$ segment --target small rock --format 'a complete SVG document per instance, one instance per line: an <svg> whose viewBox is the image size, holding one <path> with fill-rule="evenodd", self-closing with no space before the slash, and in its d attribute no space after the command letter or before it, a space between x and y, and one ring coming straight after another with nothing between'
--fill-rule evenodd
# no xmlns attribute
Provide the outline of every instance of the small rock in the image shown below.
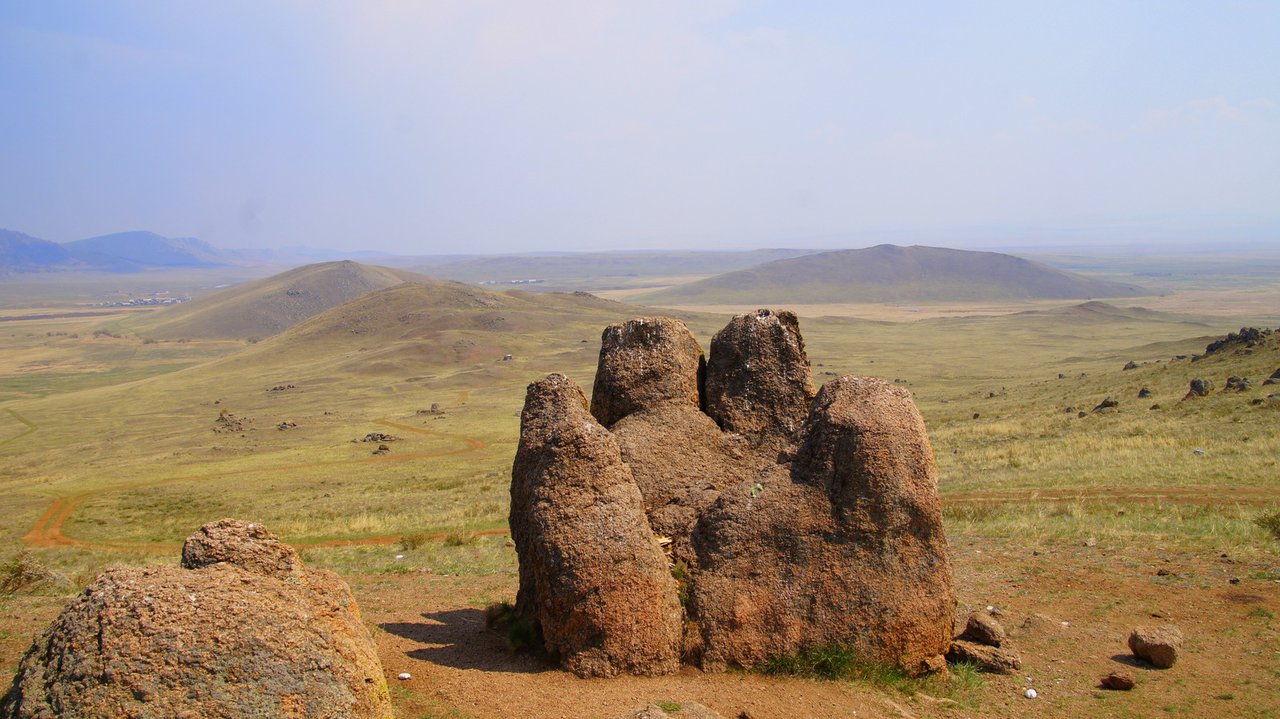
<svg viewBox="0 0 1280 719"><path fill-rule="evenodd" d="M1028 688L1024 693L1025 697L1029 699L1036 699L1038 696L1038 692L1034 689Z"/></svg>
<svg viewBox="0 0 1280 719"><path fill-rule="evenodd" d="M1138 398L1148 398L1153 394L1148 387L1142 387L1138 394Z"/></svg>
<svg viewBox="0 0 1280 719"><path fill-rule="evenodd" d="M1079 411L1077 414L1078 419L1079 418L1084 418L1088 416L1088 413L1087 413L1083 411Z"/></svg>
<svg viewBox="0 0 1280 719"><path fill-rule="evenodd" d="M1227 379L1225 390L1230 391L1242 392L1250 390L1252 386L1250 380L1246 377L1232 376Z"/></svg>
<svg viewBox="0 0 1280 719"><path fill-rule="evenodd" d="M1134 361L1130 360L1122 368L1126 371L1136 369L1138 368L1138 364Z"/></svg>
<svg viewBox="0 0 1280 719"><path fill-rule="evenodd" d="M1104 412L1118 408L1119 402L1112 397L1107 397L1092 410L1095 413Z"/></svg>
<svg viewBox="0 0 1280 719"><path fill-rule="evenodd" d="M400 680L410 680L412 677L409 672L402 672L396 677Z"/></svg>
<svg viewBox="0 0 1280 719"><path fill-rule="evenodd" d="M1137 627L1133 630L1128 640L1128 644L1133 654L1159 668L1171 668L1176 662L1184 639L1180 631L1176 626L1169 625L1155 628Z"/></svg>
<svg viewBox="0 0 1280 719"><path fill-rule="evenodd" d="M994 647L1000 647L1006 636L1005 630L997 620L988 614L979 612L969 614L964 631L960 634L959 638Z"/></svg>
<svg viewBox="0 0 1280 719"><path fill-rule="evenodd" d="M1020 628L1023 633L1042 633L1048 630L1054 626L1054 622L1048 617L1042 614L1033 614L1026 617L1022 623Z"/></svg>
<svg viewBox="0 0 1280 719"><path fill-rule="evenodd" d="M1188 393L1185 398L1200 397L1206 396L1214 389L1214 381L1201 378L1195 378L1190 381Z"/></svg>
<svg viewBox="0 0 1280 719"><path fill-rule="evenodd" d="M1098 543L1096 537L1089 537L1084 541L1084 546L1089 547L1096 547Z"/></svg>
<svg viewBox="0 0 1280 719"><path fill-rule="evenodd" d="M1134 687L1135 681L1133 675L1127 672L1112 672L1100 680L1100 684L1107 689L1121 691L1126 691L1130 690Z"/></svg>
<svg viewBox="0 0 1280 719"><path fill-rule="evenodd" d="M970 662L977 665L980 671L1001 674L1012 674L1021 668L1021 661L1019 656L1010 650L977 643L961 639L952 642L946 656L949 663Z"/></svg>

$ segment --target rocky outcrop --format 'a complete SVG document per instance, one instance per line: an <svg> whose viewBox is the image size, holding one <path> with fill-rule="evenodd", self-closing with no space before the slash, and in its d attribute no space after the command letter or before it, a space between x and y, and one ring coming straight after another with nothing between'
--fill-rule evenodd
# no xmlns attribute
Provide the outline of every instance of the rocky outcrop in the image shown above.
<svg viewBox="0 0 1280 719"><path fill-rule="evenodd" d="M512 532L520 559L521 587L516 610L540 623L547 647L579 675L674 670L668 643L683 631L682 656L709 669L756 665L810 648L836 646L855 649L869 659L914 669L940 668L950 643L954 597L937 492L937 470L923 421L905 388L877 379L846 377L829 383L815 396L795 315L762 311L737 317L714 338L702 397L688 395L698 384L701 352L688 330L676 320L645 318L606 329L590 416L577 386L559 374L529 386L512 484ZM585 647L592 661L572 660ZM600 604L584 610L582 596ZM670 551L664 558L654 536Z"/></svg>
<svg viewBox="0 0 1280 719"><path fill-rule="evenodd" d="M173 566L117 568L104 572L57 618L24 656L10 691L0 703L0 717L30 719L61 717L200 717L225 718L253 716L391 718L392 714L386 685L374 645L347 585L330 571L304 569L293 552L259 527L226 520L204 527L186 543L192 555L187 569Z"/></svg>
<svg viewBox="0 0 1280 719"><path fill-rule="evenodd" d="M679 662L681 615L675 580L646 518L644 503L628 466L622 462L617 440L591 416L581 388L563 375L554 374L529 386L523 411L519 446L512 473L510 527L519 558L520 587L516 607L518 614L536 620L547 652L560 656L565 667L581 676L610 676L620 673L657 674L675 671Z"/></svg>

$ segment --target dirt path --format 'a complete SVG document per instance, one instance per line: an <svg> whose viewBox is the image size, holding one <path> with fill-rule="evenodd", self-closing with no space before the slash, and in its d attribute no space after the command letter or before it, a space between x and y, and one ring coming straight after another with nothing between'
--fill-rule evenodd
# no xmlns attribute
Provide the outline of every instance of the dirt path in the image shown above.
<svg viewBox="0 0 1280 719"><path fill-rule="evenodd" d="M94 550L171 553L180 543L117 542L93 542L68 536L63 531L65 523L80 504L94 497L121 491L188 481L207 480L211 475L187 475L154 481L118 484L86 491L55 499L22 539L28 547L75 547ZM383 419L375 423L405 432L423 435L441 437L462 443L461 447L409 454L377 456L333 461L288 464L239 470L212 475L216 477L244 476L267 472L302 470L336 466L421 460L455 455L485 449L486 443L479 438L427 429ZM313 542L294 542L305 546L328 547L394 543L400 539L400 534ZM20 437L35 431L35 425L7 410L30 428ZM484 530L476 534L505 534L505 529ZM442 532L427 536L434 541L442 541L447 534Z"/></svg>
<svg viewBox="0 0 1280 719"><path fill-rule="evenodd" d="M36 431L38 426L20 415L14 409L6 408L5 411L13 417L17 421L25 426L24 430L15 436L0 440L0 446L16 441Z"/></svg>

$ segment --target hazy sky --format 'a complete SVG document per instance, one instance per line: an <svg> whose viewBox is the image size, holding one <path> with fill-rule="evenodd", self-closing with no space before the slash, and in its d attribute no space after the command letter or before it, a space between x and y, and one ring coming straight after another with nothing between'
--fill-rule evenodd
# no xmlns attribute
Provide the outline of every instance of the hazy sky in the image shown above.
<svg viewBox="0 0 1280 719"><path fill-rule="evenodd" d="M953 244L1027 244L1064 235L1095 241L1277 231L1280 226L1280 1L808 2L421 0L415 2L7 0L0 7L0 225L59 242L131 228L195 237L226 247L306 245L410 253L675 247L864 246L879 238L953 238Z"/></svg>

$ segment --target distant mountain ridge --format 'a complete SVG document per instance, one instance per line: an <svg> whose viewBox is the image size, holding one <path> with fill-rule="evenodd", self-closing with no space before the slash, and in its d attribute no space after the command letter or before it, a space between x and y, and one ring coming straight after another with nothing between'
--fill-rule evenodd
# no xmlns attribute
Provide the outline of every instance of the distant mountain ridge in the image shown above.
<svg viewBox="0 0 1280 719"><path fill-rule="evenodd" d="M238 254L220 249L194 238L171 238L143 230L115 233L59 244L10 230L0 230L0 274L67 271L134 272L157 268L196 268L232 265L239 262Z"/></svg>
<svg viewBox="0 0 1280 719"><path fill-rule="evenodd" d="M908 302L1021 299L1085 299L1134 296L1148 293L1138 286L1096 279L1064 271L1007 254L920 246L879 245L871 248L825 252L780 260L639 296L634 301L653 304L807 304Z"/></svg>

